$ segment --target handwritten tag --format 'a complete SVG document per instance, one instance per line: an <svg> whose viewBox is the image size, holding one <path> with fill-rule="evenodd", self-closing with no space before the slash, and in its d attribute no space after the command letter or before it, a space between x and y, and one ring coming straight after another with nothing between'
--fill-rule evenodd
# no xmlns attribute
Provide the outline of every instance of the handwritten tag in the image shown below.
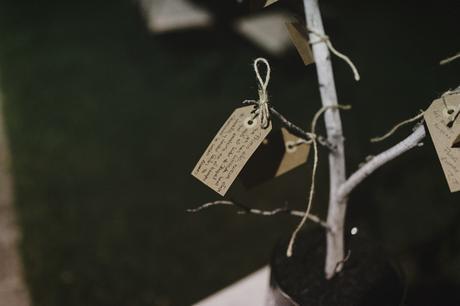
<svg viewBox="0 0 460 306"><path fill-rule="evenodd" d="M314 63L314 61L312 53L309 42L309 37L305 26L300 23L296 22L286 23L286 27L289 33L292 42L296 48L305 65L310 65L308 64Z"/></svg>
<svg viewBox="0 0 460 306"><path fill-rule="evenodd" d="M221 195L225 195L229 188L252 155L272 129L271 122L266 129L261 127L258 116L255 120L252 113L254 106L245 106L235 110L223 125L209 145L193 170L191 174L201 181L206 185Z"/></svg>
<svg viewBox="0 0 460 306"><path fill-rule="evenodd" d="M460 125L458 130L459 131L455 133L457 136L454 141L452 145L452 147L460 147Z"/></svg>
<svg viewBox="0 0 460 306"><path fill-rule="evenodd" d="M305 163L307 160L310 148L310 144L298 143L299 138L291 133L283 127L282 129L271 132L256 151L242 171L239 177L245 187L251 188L271 179L282 175Z"/></svg>
<svg viewBox="0 0 460 306"><path fill-rule="evenodd" d="M460 148L452 147L453 142L457 135L455 134L454 127L449 124L451 115L460 107L460 99L456 95L451 95L435 100L425 112L424 116L427 126L435 147L438 157L440 161L449 186L451 192L455 192L460 191Z"/></svg>

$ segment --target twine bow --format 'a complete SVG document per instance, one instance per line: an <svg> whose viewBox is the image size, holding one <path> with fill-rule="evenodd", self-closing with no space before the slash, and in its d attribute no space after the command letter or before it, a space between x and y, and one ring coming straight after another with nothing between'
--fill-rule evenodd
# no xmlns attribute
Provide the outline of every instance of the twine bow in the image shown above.
<svg viewBox="0 0 460 306"><path fill-rule="evenodd" d="M270 115L268 101L268 96L267 89L270 78L270 74L271 70L268 61L264 58L257 58L254 62L254 69L259 83L258 86L258 93L259 97L258 101L254 101L256 104L256 108L254 112L255 117L260 116L260 124L263 129L265 129L269 126L270 122ZM266 73L265 80L263 80L259 71L259 63L265 64L266 68Z"/></svg>

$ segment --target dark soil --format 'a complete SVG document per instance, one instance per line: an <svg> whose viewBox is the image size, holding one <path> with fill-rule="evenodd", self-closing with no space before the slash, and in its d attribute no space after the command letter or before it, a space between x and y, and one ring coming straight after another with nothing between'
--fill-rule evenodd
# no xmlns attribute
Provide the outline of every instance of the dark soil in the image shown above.
<svg viewBox="0 0 460 306"><path fill-rule="evenodd" d="M300 305L311 305L358 306L371 305L380 306L401 305L404 294L404 288L401 276L399 272L382 249L372 241L358 235L351 238L348 245L351 251L349 259L344 265L344 269L331 280L326 280L323 272L325 253L325 235L321 232L306 232L299 236L294 251L294 255L290 258L286 257L287 240L284 240L276 246L271 262L272 270L271 283L272 287L278 286L296 302Z"/></svg>

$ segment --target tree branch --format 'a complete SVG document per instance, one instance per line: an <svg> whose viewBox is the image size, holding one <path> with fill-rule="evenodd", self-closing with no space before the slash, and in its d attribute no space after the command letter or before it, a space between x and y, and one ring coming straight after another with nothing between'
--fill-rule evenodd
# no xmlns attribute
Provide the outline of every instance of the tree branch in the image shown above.
<svg viewBox="0 0 460 306"><path fill-rule="evenodd" d="M185 210L190 213L196 213L213 206L223 205L232 206L236 207L241 209L237 213L244 214L252 214L264 216L272 216L280 214L286 214L298 217L304 217L305 213L301 211L293 210L287 207L274 209L275 210L265 210L254 209L247 206L243 204L232 201L222 200L218 200L220 201L209 202L199 206L199 207L192 209ZM329 228L326 222L321 219L315 215L309 214L307 218L312 221L318 224L324 228L328 230Z"/></svg>
<svg viewBox="0 0 460 306"><path fill-rule="evenodd" d="M310 138L309 133L305 131L296 125L291 122L281 114L274 108L270 106L270 111L272 115L278 118L283 126L292 134L307 141L311 141L311 136ZM334 151L336 150L336 146L335 146L321 135L318 135L317 140L319 144L329 149L329 151Z"/></svg>
<svg viewBox="0 0 460 306"><path fill-rule="evenodd" d="M292 134L306 141L310 142L311 140L309 133L304 130L290 121L273 107L269 105L270 114L278 119L283 127L284 127ZM318 134L317 140L319 144L327 148L331 151L333 151L337 148L333 145L326 139L322 136ZM257 102L253 100L245 100L242 104L252 104L257 105Z"/></svg>
<svg viewBox="0 0 460 306"><path fill-rule="evenodd" d="M290 121L286 118L274 108L275 107L270 106L270 112L274 117L278 118L282 125L292 134L307 141L310 141L311 139L307 132L302 129Z"/></svg>
<svg viewBox="0 0 460 306"><path fill-rule="evenodd" d="M338 193L338 197L341 199L346 199L353 189L358 185L367 177L377 169L385 164L390 161L401 155L405 152L417 146L420 142L426 135L425 127L421 123L412 134L398 144L374 157L367 162L358 170L349 177L340 187Z"/></svg>

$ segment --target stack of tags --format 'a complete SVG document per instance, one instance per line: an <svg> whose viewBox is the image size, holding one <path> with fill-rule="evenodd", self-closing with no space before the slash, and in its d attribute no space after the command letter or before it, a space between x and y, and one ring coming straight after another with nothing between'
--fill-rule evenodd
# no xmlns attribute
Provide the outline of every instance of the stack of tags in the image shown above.
<svg viewBox="0 0 460 306"><path fill-rule="evenodd" d="M440 161L451 192L455 192L460 191L460 118L458 118L460 111L460 92L455 92L446 94L432 103L429 108L425 111L424 116L427 126L435 147L438 157Z"/></svg>

